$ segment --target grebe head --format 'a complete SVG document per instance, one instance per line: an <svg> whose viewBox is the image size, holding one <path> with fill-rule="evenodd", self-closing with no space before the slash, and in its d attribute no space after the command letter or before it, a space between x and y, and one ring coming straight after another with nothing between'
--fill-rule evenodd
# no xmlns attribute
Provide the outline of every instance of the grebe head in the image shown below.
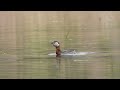
<svg viewBox="0 0 120 90"><path fill-rule="evenodd" d="M59 47L60 45L61 44L57 41L53 41L51 44L55 47Z"/></svg>

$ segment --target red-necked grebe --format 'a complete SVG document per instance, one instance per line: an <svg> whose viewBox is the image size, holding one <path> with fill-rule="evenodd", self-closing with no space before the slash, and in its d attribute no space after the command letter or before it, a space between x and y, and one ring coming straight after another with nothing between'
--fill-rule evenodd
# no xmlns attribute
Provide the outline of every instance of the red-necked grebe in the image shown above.
<svg viewBox="0 0 120 90"><path fill-rule="evenodd" d="M61 54L60 43L58 41L54 41L51 43L56 49L56 56L61 56Z"/></svg>
<svg viewBox="0 0 120 90"><path fill-rule="evenodd" d="M77 51L70 49L71 50L67 50L61 51L60 47L60 43L58 41L54 41L51 43L56 49L56 56L61 56L62 53L62 55L67 54L75 54L76 52Z"/></svg>

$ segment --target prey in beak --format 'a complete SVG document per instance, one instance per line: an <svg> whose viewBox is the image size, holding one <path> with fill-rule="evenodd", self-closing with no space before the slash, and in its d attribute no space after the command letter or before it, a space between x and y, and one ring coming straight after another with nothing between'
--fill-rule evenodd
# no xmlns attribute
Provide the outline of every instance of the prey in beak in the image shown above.
<svg viewBox="0 0 120 90"><path fill-rule="evenodd" d="M50 43L55 47L59 47L60 45L61 44L57 41L54 41Z"/></svg>

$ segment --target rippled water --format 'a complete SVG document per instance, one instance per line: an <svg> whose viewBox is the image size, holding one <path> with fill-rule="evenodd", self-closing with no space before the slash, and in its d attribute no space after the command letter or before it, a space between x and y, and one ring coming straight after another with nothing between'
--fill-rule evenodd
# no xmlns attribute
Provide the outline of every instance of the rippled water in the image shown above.
<svg viewBox="0 0 120 90"><path fill-rule="evenodd" d="M0 12L0 69L0 78L13 78L24 79L26 78L35 79L33 78L42 79L92 79L90 78L97 79L95 78L102 79L113 79L120 78L120 42L119 38L120 30L120 12L97 12L93 11L85 12L80 11L78 12L67 12L69 11L64 12L60 11L56 12L42 12L44 11L36 12L9 12ZM77 53L71 54L65 54L60 57L56 57L55 53L55 49L50 42L58 39L61 45L61 50L71 49L75 49Z"/></svg>

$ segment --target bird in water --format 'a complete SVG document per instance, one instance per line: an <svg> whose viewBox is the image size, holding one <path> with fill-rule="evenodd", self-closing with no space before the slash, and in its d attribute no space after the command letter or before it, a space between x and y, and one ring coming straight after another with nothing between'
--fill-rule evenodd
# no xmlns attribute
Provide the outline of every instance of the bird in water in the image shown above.
<svg viewBox="0 0 120 90"><path fill-rule="evenodd" d="M71 50L67 50L61 51L60 47L60 43L58 41L54 41L51 43L56 49L56 57L60 57L61 55L70 54L75 54L76 52L77 51L70 49Z"/></svg>

